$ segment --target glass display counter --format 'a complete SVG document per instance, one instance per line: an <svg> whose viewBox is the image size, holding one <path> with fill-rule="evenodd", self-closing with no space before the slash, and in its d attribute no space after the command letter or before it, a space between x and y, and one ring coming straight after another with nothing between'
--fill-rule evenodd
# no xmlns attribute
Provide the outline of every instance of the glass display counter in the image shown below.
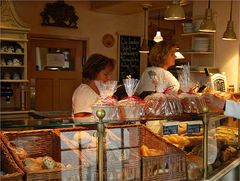
<svg viewBox="0 0 240 181"><path fill-rule="evenodd" d="M104 112L100 111L98 113L99 120L90 122L69 117L59 118L59 117L39 119L13 120L10 124L10 120L2 120L1 125L3 132L6 137L14 146L26 149L29 157L36 159L42 157L49 156L56 162L63 164L60 168L54 168L62 174L56 174L63 180L69 178L76 180L155 180L169 179L174 180L217 180L221 178L230 171L240 165L239 140L239 120L229 118L218 113L193 115L189 114L175 117L142 118L137 120L107 121L101 121L104 116ZM53 170L42 167L46 170L35 171L39 174L44 172L50 178L57 173ZM22 165L22 169L27 173L28 171L22 160L18 158ZM28 131L11 131L18 128L32 129ZM39 179L39 180L46 179L40 174ZM30 179L32 174L27 174ZM43 154L39 154L39 149Z"/></svg>

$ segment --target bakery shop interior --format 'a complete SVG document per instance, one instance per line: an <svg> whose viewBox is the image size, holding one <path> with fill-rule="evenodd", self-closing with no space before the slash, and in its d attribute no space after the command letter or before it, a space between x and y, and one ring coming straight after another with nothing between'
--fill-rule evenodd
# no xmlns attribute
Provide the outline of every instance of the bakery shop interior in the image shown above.
<svg viewBox="0 0 240 181"><path fill-rule="evenodd" d="M1 0L0 49L1 127L0 133L1 143L1 159L0 180L47 180L80 181L163 180L207 180L236 181L240 180L240 12L240 0L198 0L96 1L92 0L80 1L69 0L27 1Z"/></svg>

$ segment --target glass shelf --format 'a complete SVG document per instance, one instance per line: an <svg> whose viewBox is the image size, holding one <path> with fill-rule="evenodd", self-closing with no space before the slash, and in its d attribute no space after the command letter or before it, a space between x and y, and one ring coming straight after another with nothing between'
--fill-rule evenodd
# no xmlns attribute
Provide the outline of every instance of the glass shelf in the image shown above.
<svg viewBox="0 0 240 181"><path fill-rule="evenodd" d="M163 117L165 116L159 117L141 117L140 119L124 120L119 120L103 121L102 123L92 117L74 118L71 117L71 113L69 112L54 111L52 112L29 112L29 117L23 118L2 118L1 125L2 130L3 129L26 128L32 129L30 128L39 129L44 128L67 127L72 127L84 125L88 125L109 124L107 125L116 124L125 124L140 123L144 124L148 121L156 121L160 120L177 121L181 122L188 121L199 120L203 120L203 114L183 114L178 116L172 117ZM210 117L217 117L216 121L217 119L218 121L219 116L224 116L218 113L208 113L209 118Z"/></svg>

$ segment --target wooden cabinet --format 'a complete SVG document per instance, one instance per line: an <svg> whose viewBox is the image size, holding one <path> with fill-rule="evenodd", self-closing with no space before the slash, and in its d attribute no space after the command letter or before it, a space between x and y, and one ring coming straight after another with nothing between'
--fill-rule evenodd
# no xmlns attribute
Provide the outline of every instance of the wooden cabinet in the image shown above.
<svg viewBox="0 0 240 181"><path fill-rule="evenodd" d="M194 32L192 33L183 33L181 37L181 40L187 43L182 43L181 52L185 57L186 59L190 61L192 66L214 67L215 63L215 35L216 34L212 33Z"/></svg>
<svg viewBox="0 0 240 181"><path fill-rule="evenodd" d="M1 77L0 81L1 85L1 111L15 111L26 110L26 86L28 81L27 78L27 34L29 30L28 26L19 19L14 9L12 2L4 0L1 3L1 23L0 28L1 34L0 41L1 39L0 54L1 58L0 61L0 65Z"/></svg>

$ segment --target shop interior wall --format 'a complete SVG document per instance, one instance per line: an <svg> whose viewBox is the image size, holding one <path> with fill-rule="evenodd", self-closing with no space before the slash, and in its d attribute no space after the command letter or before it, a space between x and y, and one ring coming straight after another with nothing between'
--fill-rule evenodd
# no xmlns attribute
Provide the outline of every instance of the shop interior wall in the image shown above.
<svg viewBox="0 0 240 181"><path fill-rule="evenodd" d="M91 11L89 2L79 1L64 1L68 4L74 6L76 15L79 17L78 24L78 29L67 28L47 26L42 26L41 24L42 20L40 14L43 10L46 4L52 1L14 1L14 5L17 13L23 22L30 24L30 33L33 34L49 35L69 37L74 37L80 39L87 40L87 57L93 53L101 53L117 60L118 58L117 51L118 53L118 44L117 40L118 34L143 36L143 26L144 28L143 16L144 12L140 13L128 15L116 15L99 13L94 11ZM109 48L105 47L102 43L102 37L107 33L113 35L115 40L113 47ZM141 69L144 69L146 62L146 57L141 55L141 62L143 62L143 66L141 66ZM113 79L117 81L118 75L118 69L116 68L113 74Z"/></svg>
<svg viewBox="0 0 240 181"><path fill-rule="evenodd" d="M216 16L216 37L215 48L216 46L215 67L219 68L221 72L225 72L227 77L227 85L234 85L236 90L240 85L240 1L234 0L233 2L233 6L232 19L234 23L234 29L237 36L237 40L233 41L226 41L222 40L223 33L226 29L227 23L230 18L230 9L231 1L226 0L222 1L217 0L215 1L211 1L211 7ZM193 16L203 15L208 5L208 1L194 1L193 8Z"/></svg>

